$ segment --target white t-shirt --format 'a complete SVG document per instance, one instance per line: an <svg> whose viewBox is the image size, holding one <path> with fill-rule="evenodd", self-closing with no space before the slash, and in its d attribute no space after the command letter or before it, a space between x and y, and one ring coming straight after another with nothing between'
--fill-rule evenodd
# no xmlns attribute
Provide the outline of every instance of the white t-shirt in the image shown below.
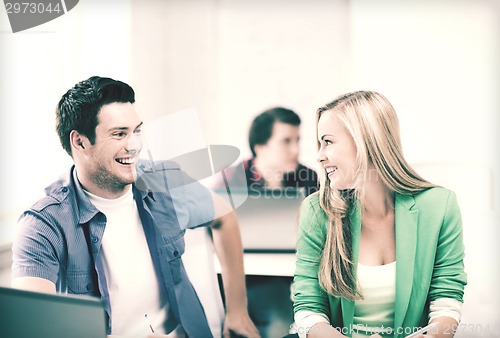
<svg viewBox="0 0 500 338"><path fill-rule="evenodd" d="M393 335L395 305L396 289L396 261L389 264L376 266L368 266L358 262L357 275L357 279L360 291L363 296L363 299L355 301L353 324L353 329L359 329L358 333L354 330L352 338L370 337L365 331L382 334L386 332Z"/></svg>
<svg viewBox="0 0 500 338"><path fill-rule="evenodd" d="M152 332L150 324L155 333L165 334L179 327L176 331L167 337L183 337L182 330L173 316L169 315L169 308L166 295L162 294L152 260L136 204L133 198L132 188L124 195L115 199L108 199L102 198L85 191L91 202L96 208L106 215L106 226L102 240L101 253L110 298L112 335L131 337L145 337Z"/></svg>

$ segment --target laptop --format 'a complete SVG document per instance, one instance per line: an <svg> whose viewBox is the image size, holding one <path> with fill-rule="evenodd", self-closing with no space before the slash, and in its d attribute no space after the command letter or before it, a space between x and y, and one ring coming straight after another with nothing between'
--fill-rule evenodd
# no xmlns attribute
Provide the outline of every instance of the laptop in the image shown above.
<svg viewBox="0 0 500 338"><path fill-rule="evenodd" d="M83 296L52 294L41 293L10 288L0 287L0 337L11 338L48 338L61 337L84 338L106 338L106 317L103 303L100 299Z"/></svg>
<svg viewBox="0 0 500 338"><path fill-rule="evenodd" d="M246 200L236 210L240 227L243 247L245 253L295 253L298 230L298 216L300 206L305 197L303 190L287 189L282 190L277 190L249 191Z"/></svg>

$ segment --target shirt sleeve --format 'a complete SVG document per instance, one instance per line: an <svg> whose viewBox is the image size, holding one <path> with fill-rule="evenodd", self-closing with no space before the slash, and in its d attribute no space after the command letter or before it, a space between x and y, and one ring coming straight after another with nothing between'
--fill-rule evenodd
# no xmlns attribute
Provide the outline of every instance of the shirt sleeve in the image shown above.
<svg viewBox="0 0 500 338"><path fill-rule="evenodd" d="M223 169L221 171L214 174L210 184L210 188L217 192L226 192L227 190L232 191L236 191L238 192L247 190L247 181L243 161Z"/></svg>
<svg viewBox="0 0 500 338"><path fill-rule="evenodd" d="M454 319L459 324L461 317L462 305L464 304L454 299L448 298L440 298L434 300L430 302L429 322L439 317L449 317Z"/></svg>
<svg viewBox="0 0 500 338"><path fill-rule="evenodd" d="M296 331L300 338L306 338L309 331L315 324L321 323L325 323L330 324L328 317L324 314L320 314L305 310L301 310L296 313L294 317L296 325Z"/></svg>
<svg viewBox="0 0 500 338"><path fill-rule="evenodd" d="M429 293L430 302L439 298L451 298L463 303L463 298L464 288L467 282L466 274L464 270L464 252L462 222L460 210L457 202L456 195L452 192L450 192L439 235L434 266Z"/></svg>
<svg viewBox="0 0 500 338"><path fill-rule="evenodd" d="M297 244L296 261L296 266L293 285L294 295L294 311L296 314L300 312L306 311L322 315L330 319L329 302L327 294L321 289L318 279L318 272L321 256L326 238L326 217L319 206L319 201L317 193L307 198L303 203L301 207L299 221L299 232Z"/></svg>
<svg viewBox="0 0 500 338"><path fill-rule="evenodd" d="M161 161L154 164L154 169L148 169L141 173L136 181L136 185L137 189L159 195L166 199L166 203L174 209L180 228L184 230L210 224L214 219L214 207L210 191L199 182L185 173L177 163L170 161Z"/></svg>
<svg viewBox="0 0 500 338"><path fill-rule="evenodd" d="M179 223L183 229L190 229L202 226L208 226L214 219L214 206L210 190L208 189L199 182L187 175L183 171L179 171L176 174L176 182L182 182L174 185L170 191L177 216L179 220Z"/></svg>
<svg viewBox="0 0 500 338"><path fill-rule="evenodd" d="M37 277L46 279L56 284L58 278L60 257L61 253L57 250L61 247L61 237L58 230L42 217L29 211L23 214L18 221L18 226L15 239L12 246L13 253L12 278L23 277Z"/></svg>

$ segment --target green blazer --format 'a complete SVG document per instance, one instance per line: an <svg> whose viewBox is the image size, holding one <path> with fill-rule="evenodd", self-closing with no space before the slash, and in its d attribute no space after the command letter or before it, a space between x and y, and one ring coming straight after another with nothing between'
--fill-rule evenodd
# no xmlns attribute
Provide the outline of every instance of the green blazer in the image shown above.
<svg viewBox="0 0 500 338"><path fill-rule="evenodd" d="M447 189L437 187L412 195L395 194L396 264L396 296L394 326L395 337L403 337L414 328L425 326L428 321L429 301L439 298L453 298L463 303L463 291L466 284L466 275L463 264L464 252L461 216L455 194ZM300 213L296 268L294 279L294 311L306 310L327 315L332 326L342 328L351 336L350 330L352 326L354 313L354 302L326 294L320 287L318 281L318 269L327 231L327 216L319 206L319 194L313 194L303 202ZM358 208L354 208L349 215L351 224L353 257L356 272L357 267L361 224L361 218Z"/></svg>

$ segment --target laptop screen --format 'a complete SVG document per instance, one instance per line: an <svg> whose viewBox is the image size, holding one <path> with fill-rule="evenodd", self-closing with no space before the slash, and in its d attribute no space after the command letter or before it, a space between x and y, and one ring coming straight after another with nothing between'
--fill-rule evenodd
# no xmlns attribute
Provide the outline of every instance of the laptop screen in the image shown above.
<svg viewBox="0 0 500 338"><path fill-rule="evenodd" d="M31 337L44 338L64 337L83 338L106 338L106 318L103 304L100 299L80 296L40 293L9 288L0 287L0 307L1 311L0 322L0 337L33 338Z"/></svg>
<svg viewBox="0 0 500 338"><path fill-rule="evenodd" d="M244 251L247 253L294 253L296 248L297 235L298 231L298 215L300 206L304 198L304 194L302 190L285 189L281 190L268 190L249 192L247 197L244 203L236 209L239 223Z"/></svg>

